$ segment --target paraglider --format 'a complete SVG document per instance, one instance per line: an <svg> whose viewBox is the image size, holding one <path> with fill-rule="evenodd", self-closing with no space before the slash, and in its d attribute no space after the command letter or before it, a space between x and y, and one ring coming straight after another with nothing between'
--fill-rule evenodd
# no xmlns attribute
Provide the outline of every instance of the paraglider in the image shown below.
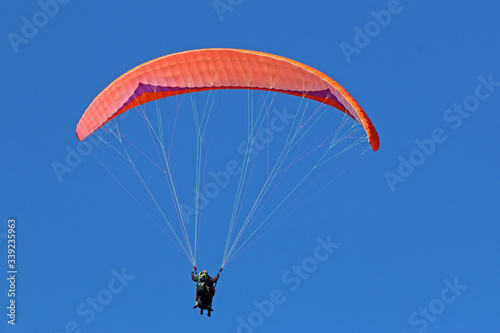
<svg viewBox="0 0 500 333"><path fill-rule="evenodd" d="M190 273L193 281L197 282L196 289L195 304L193 308L200 308L200 313L202 316L205 309L209 312L207 314L210 318L212 310L212 301L215 294L215 287L217 283L223 269L222 267L214 278L210 277L210 276L206 270L202 271L198 276L196 269L196 266L194 266L194 271Z"/></svg>
<svg viewBox="0 0 500 333"><path fill-rule="evenodd" d="M276 219L280 212L290 207L294 210L301 206L294 203L309 186L327 173L320 170L338 162L338 156L354 147L362 146L361 154L379 149L379 137L371 121L361 107L345 89L327 75L309 66L288 58L261 52L237 49L218 48L187 51L164 56L142 64L123 74L97 95L80 119L76 129L78 139L83 140L102 127L117 139L121 152L99 136L135 173L172 236L172 240L194 267L191 277L197 284L195 308L212 312L212 301L219 276L225 265L231 261L263 234ZM234 178L234 205L224 213L229 225L221 268L216 277L210 277L206 271L196 274L196 264L200 234L201 207L206 206L204 191L207 158L213 138L207 143L207 129L217 113L207 98L204 108L198 108L192 96L197 93L224 90L248 90L248 123L240 133L249 132L241 150L242 163L229 165L223 181L219 176L217 182L227 187L229 174ZM151 122L144 105L171 96L190 95L195 133L193 155L188 154L189 140L176 140L182 146L182 154L176 154L172 147L173 136L187 131L176 131L181 114L156 106L155 120ZM118 116L135 107L143 120L153 141L152 150L160 162L155 162L125 136L115 121ZM274 114L281 118L283 113L275 112L265 96L262 108L256 110L249 91L267 92L271 94L297 96L305 105L298 108L296 113L277 126L275 119L269 119ZM126 147L130 142L130 149L136 149L166 181L173 205L168 209L163 208L164 201L157 199L153 189L162 188L155 183L155 187L147 186L145 178ZM178 163L177 169L186 173L190 170L185 162L176 162L183 156L190 156L196 161L192 178L195 188L194 208L189 212L195 223L189 224L185 206L181 201L173 164ZM288 132L279 140L275 140L278 147L274 157L270 145L273 126L281 131L286 127ZM259 151L265 152L265 162L261 171L255 173L257 157ZM342 119L330 127L329 123L333 108L341 111ZM148 213L149 217L166 234L162 226ZM313 161L305 168L300 164L309 159ZM262 143L258 150L254 149L258 137ZM308 109L309 102L318 106L312 111ZM179 224L177 231L172 219L178 220ZM294 181L287 180L289 175L296 176ZM188 229L194 229L194 237L188 233ZM246 195L254 188L254 196ZM329 178L319 190L330 183ZM267 132L261 130L267 122ZM307 142L308 134L314 137ZM236 229L239 221L242 228ZM280 194L279 187L285 188ZM168 115L174 118L167 121Z"/></svg>

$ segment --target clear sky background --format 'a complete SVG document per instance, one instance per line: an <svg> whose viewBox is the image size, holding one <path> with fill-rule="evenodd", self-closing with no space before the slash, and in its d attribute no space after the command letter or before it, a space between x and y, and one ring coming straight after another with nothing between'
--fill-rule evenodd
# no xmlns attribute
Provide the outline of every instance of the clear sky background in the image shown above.
<svg viewBox="0 0 500 333"><path fill-rule="evenodd" d="M490 1L313 1L302 2L229 0L211 1L61 1L20 1L7 0L2 3L1 26L0 190L0 248L3 276L7 277L7 219L15 217L17 238L16 325L7 324L8 282L0 282L0 331L29 333L92 332L416 332L499 332L500 264L499 152L496 133L500 117L500 46L498 40L500 5ZM53 167L55 161L64 164L69 150L79 147L74 128L89 103L107 84L126 71L146 61L175 52L208 47L246 48L281 55L307 64L331 76L347 88L368 113L381 137L381 149L365 158L231 263L224 271L215 297L213 318L202 317L192 308L194 292L190 264L90 154L59 179ZM341 244L323 261L313 260L319 238ZM199 245L208 249L224 245L209 241L218 228L209 229ZM219 258L198 265L214 274L220 264ZM106 303L95 312L86 302L97 296ZM305 267L310 273L294 273L293 267ZM36 30L24 27L37 22ZM428 142L425 149L416 142Z"/></svg>

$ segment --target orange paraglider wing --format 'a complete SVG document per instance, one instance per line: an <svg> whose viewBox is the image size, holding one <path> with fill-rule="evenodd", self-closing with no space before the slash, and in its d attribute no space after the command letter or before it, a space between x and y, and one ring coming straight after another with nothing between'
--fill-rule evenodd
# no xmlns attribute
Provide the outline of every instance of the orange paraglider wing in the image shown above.
<svg viewBox="0 0 500 333"><path fill-rule="evenodd" d="M214 89L243 89L268 90L308 98L334 107L353 117L365 130L373 150L379 150L379 137L371 121L359 105L343 87L326 75L311 67L287 58L266 53L246 50L219 48L221 49L201 49L171 54L145 63L125 73L114 81L96 97L87 109L77 125L76 134L82 140L110 120L130 109L153 100L181 94Z"/></svg>

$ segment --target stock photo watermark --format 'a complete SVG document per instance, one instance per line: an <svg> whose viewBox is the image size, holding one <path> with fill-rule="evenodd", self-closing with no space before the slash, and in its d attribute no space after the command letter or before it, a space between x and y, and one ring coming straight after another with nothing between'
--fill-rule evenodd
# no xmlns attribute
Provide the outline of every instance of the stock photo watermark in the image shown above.
<svg viewBox="0 0 500 333"><path fill-rule="evenodd" d="M310 276L316 272L321 262L325 262L341 245L332 241L331 235L324 237L316 237L317 244L313 251L312 255L303 259L300 264L294 264L288 269L282 273L281 280L285 288L280 288L274 289L269 293L269 297L263 300L254 300L252 304L256 308L245 316L238 316L236 320L237 324L236 333L252 333L264 324L265 320L270 317L278 306L284 304L288 299L286 295L287 292L293 292L299 289L303 282L310 278Z"/></svg>
<svg viewBox="0 0 500 333"><path fill-rule="evenodd" d="M230 184L232 178L240 175L242 171L242 166L240 162L236 160L231 160L226 163L225 168L216 172L210 171L208 174L209 181L205 183L201 192L197 196L198 189L193 187L194 196L192 200L192 205L182 203L181 205L185 219L189 223L191 216L195 215L196 210L200 211L208 206L211 200L218 196L222 190ZM250 150L249 155L249 162L253 161L257 156L259 152L266 148L274 139L275 135L283 131L286 127L296 116L292 113L287 113L287 108L283 107L281 111L275 108L272 109L272 116L269 120L269 127L263 127L257 133L254 139L250 138L239 143L236 148L239 155L244 156L247 152L247 148Z"/></svg>
<svg viewBox="0 0 500 333"><path fill-rule="evenodd" d="M19 53L20 49L19 48L21 44L27 45L38 34L39 30L46 26L49 23L50 19L55 17L59 12L62 5L68 4L71 0L39 0L37 3L40 9L29 17L23 16L21 19L22 24L18 33L12 32L7 33L7 37L15 53Z"/></svg>
<svg viewBox="0 0 500 333"><path fill-rule="evenodd" d="M64 162L54 161L50 164L59 182L63 182L66 174L71 174L82 162L84 157L89 156L92 152L93 147L100 145L103 141L94 136L89 136L87 141L81 141L77 143L76 147L71 147L70 145L66 145L65 150L66 150L66 154ZM100 132L96 132L96 135L101 135L102 131Z"/></svg>
<svg viewBox="0 0 500 333"><path fill-rule="evenodd" d="M93 148L104 142L103 138L108 134L112 133L104 127L98 129L84 141L80 141L73 147L67 144L65 148L66 154L63 162L55 160L50 164L59 182L63 182L69 174L70 174L83 162L84 158L92 154ZM126 112L118 118L120 121L128 117L129 113Z"/></svg>
<svg viewBox="0 0 500 333"><path fill-rule="evenodd" d="M114 299L114 297L123 292L125 288L129 285L129 282L134 280L135 276L130 275L126 273L125 268L121 268L121 272L115 269L111 270L112 277L108 282L105 288L103 288L96 293L95 296L90 296L76 306L75 312L79 317L78 321L73 320L66 322L62 331L58 331L57 333L81 333L86 326L93 322L97 315L99 313L103 312L106 307L109 306Z"/></svg>
<svg viewBox="0 0 500 333"><path fill-rule="evenodd" d="M361 27L357 25L353 28L355 34L353 38L352 43L342 42L339 45L341 51L345 58L347 63L351 63L354 54L360 54L362 50L366 48L383 30L389 26L394 16L398 15L403 12L404 7L400 0L389 0L386 5L385 9L377 10L371 10L369 15L373 18Z"/></svg>
<svg viewBox="0 0 500 333"><path fill-rule="evenodd" d="M7 308L7 313L8 323L15 326L16 322L16 290L17 272L16 251L16 219L10 218L7 222L8 229L7 254L7 266L8 264L7 273L7 279L9 286L7 294L9 301Z"/></svg>
<svg viewBox="0 0 500 333"><path fill-rule="evenodd" d="M219 18L221 22L223 22L225 13L229 12L233 12L236 7L240 5L243 1L244 0L214 0L212 3L213 7Z"/></svg>
<svg viewBox="0 0 500 333"><path fill-rule="evenodd" d="M395 192L397 184L405 182L410 176L414 174L415 170L425 162L427 158L436 152L439 145L445 142L448 138L447 132L446 128L438 127L432 130L427 138L413 140L416 148L404 156L399 154L398 159L398 165L395 171L385 171L384 177L391 192ZM498 87L500 87L500 82L493 80L492 73L485 77L481 75L477 77L478 83L473 93L465 97L461 103L454 103L451 107L444 111L442 117L444 122L454 131L459 129L462 125L464 120L469 118L473 113L479 109L481 103L491 97Z"/></svg>
<svg viewBox="0 0 500 333"><path fill-rule="evenodd" d="M415 328L418 333L423 333L428 328L429 324L435 322L439 316L443 313L450 304L454 303L457 299L468 286L460 284L456 276L451 283L447 278L443 282L445 286L441 291L439 296L431 300L426 307L419 307L418 311L411 313L408 319L409 325ZM410 333L407 331L401 331L401 333Z"/></svg>

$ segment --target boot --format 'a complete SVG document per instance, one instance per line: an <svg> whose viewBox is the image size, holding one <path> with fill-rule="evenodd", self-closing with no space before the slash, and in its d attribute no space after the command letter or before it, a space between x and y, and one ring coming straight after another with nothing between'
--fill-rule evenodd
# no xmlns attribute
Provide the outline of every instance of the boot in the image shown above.
<svg viewBox="0 0 500 333"><path fill-rule="evenodd" d="M200 315L203 315L203 309L200 309Z"/></svg>
<svg viewBox="0 0 500 333"><path fill-rule="evenodd" d="M208 317L211 317L211 311L209 309L207 316L208 314Z"/></svg>

